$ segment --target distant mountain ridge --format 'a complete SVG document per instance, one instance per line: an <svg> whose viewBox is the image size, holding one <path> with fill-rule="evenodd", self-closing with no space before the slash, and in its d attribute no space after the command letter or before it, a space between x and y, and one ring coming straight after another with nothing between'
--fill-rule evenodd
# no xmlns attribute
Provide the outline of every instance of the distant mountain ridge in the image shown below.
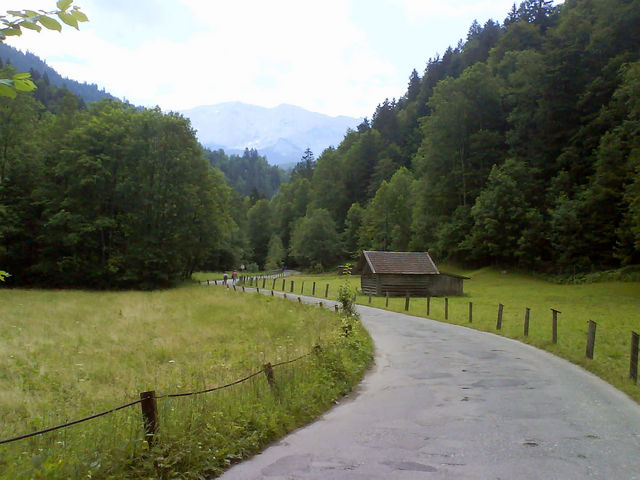
<svg viewBox="0 0 640 480"><path fill-rule="evenodd" d="M64 87L87 102L97 101L104 98L116 98L94 84L82 83L62 76L45 62L37 56L29 52L23 52L3 43L0 43L0 59L3 64L10 64L18 70L24 72L28 72L32 70L48 78L50 83L58 87Z"/></svg>
<svg viewBox="0 0 640 480"><path fill-rule="evenodd" d="M348 128L355 129L362 119L345 116L334 117L306 110L300 107L284 104L271 108L262 107L238 102L227 102L214 105L197 107L179 112L189 119L196 130L199 141L204 146L213 150L221 149L230 154L243 152L246 148L255 149L273 165L284 165L298 162L307 147L318 157L328 146L337 146L343 139Z"/></svg>

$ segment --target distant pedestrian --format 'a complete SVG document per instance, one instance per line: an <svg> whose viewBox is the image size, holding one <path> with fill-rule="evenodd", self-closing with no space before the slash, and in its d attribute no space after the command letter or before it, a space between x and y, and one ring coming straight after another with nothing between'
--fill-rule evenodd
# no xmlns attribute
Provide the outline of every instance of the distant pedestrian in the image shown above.
<svg viewBox="0 0 640 480"><path fill-rule="evenodd" d="M226 271L223 275L223 285L226 285L228 280L228 274Z"/></svg>
<svg viewBox="0 0 640 480"><path fill-rule="evenodd" d="M237 282L238 278L238 273L235 269L232 273L232 283L234 286Z"/></svg>

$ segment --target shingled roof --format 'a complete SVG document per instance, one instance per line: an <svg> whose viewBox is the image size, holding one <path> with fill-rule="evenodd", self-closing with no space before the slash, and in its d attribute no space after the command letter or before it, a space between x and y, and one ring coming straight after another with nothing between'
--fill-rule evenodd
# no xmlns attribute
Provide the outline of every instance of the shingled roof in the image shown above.
<svg viewBox="0 0 640 480"><path fill-rule="evenodd" d="M363 255L373 274L398 274L415 275L436 274L440 273L435 264L427 252L392 252L370 251L363 251Z"/></svg>

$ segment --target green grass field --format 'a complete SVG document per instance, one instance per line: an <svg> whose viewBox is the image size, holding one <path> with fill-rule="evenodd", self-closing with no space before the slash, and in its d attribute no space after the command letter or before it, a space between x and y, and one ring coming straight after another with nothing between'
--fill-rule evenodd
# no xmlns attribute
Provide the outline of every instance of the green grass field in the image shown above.
<svg viewBox="0 0 640 480"><path fill-rule="evenodd" d="M441 269L471 277L464 285L465 297L449 297L449 322L510 337L549 351L580 365L614 385L640 402L640 387L628 379L631 331L640 332L640 282L610 282L567 285L553 283L525 275L488 268L477 270L463 270L445 266ZM343 278L335 275L296 275L286 279L285 291L289 291L293 280L295 293L300 293L304 283L304 292L309 295L316 281L316 296L324 297L326 285L329 284L329 298L335 299ZM585 355L588 320L594 320L597 324L594 360L587 359ZM444 321L444 298L431 298L429 318ZM410 315L426 316L426 298L412 298L410 304ZM552 308L562 312L558 317L558 344L552 344ZM390 298L388 309L404 313L405 298ZM530 307L530 322L529 337L524 337L523 331L525 310ZM504 304L502 330L496 330L498 304ZM385 308L386 299L373 297L371 306ZM469 302L473 302L473 324L468 323ZM358 296L358 303L368 306L368 296ZM350 281L360 289L360 278L354 275ZM280 279L275 286L279 290L283 287Z"/></svg>
<svg viewBox="0 0 640 480"><path fill-rule="evenodd" d="M195 391L230 382L260 370L265 362L279 363L313 351L315 345L322 345L322 351L275 370L277 390L270 389L263 374L233 388L199 396L158 400L160 428L152 451L144 441L139 405L87 422L40 436L0 446L0 478L200 478L203 472L215 474L290 430L313 419L356 383L371 359L372 346L367 334L359 327L349 339L340 335L342 322L336 313L279 299L246 294L227 289L190 284L175 289L152 292L103 292L16 290L0 289L0 327L3 333L0 343L0 440L103 411L139 398L139 392L155 390L157 395Z"/></svg>

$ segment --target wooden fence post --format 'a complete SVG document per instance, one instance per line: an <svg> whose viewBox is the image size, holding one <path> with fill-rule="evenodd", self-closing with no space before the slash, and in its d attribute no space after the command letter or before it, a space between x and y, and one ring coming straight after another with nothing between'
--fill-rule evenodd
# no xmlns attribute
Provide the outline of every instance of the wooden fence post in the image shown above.
<svg viewBox="0 0 640 480"><path fill-rule="evenodd" d="M637 332L632 332L631 341L630 369L629 377L636 383L638 382L638 357L639 343L640 337Z"/></svg>
<svg viewBox="0 0 640 480"><path fill-rule="evenodd" d="M372 296L370 292L368 295L368 303L371 304L372 302Z"/></svg>
<svg viewBox="0 0 640 480"><path fill-rule="evenodd" d="M594 350L595 344L596 328L597 324L594 321L590 320L588 322L587 347L586 345L586 357L590 359L594 359Z"/></svg>
<svg viewBox="0 0 640 480"><path fill-rule="evenodd" d="M145 439L151 448L158 425L157 406L157 402L154 390L140 393L141 403L141 407L145 433Z"/></svg>
<svg viewBox="0 0 640 480"><path fill-rule="evenodd" d="M256 293L260 293L260 291L259 287L256 286Z"/></svg>
<svg viewBox="0 0 640 480"><path fill-rule="evenodd" d="M272 298L274 295L274 291L272 288L271 293Z"/></svg>
<svg viewBox="0 0 640 480"><path fill-rule="evenodd" d="M445 316L445 320L448 320L448 309L449 311L448 304L448 299L446 296L444 300Z"/></svg>
<svg viewBox="0 0 640 480"><path fill-rule="evenodd" d="M266 283L266 277L263 277L262 287L264 290Z"/></svg>
<svg viewBox="0 0 640 480"><path fill-rule="evenodd" d="M275 380L273 370L271 363L267 363L263 366L263 370L270 388L273 390L276 388Z"/></svg>
<svg viewBox="0 0 640 480"><path fill-rule="evenodd" d="M405 311L409 311L410 301L410 296L411 295L407 294L405 300Z"/></svg>
<svg viewBox="0 0 640 480"><path fill-rule="evenodd" d="M426 315L429 316L430 314L430 297L427 297L426 302Z"/></svg>
<svg viewBox="0 0 640 480"><path fill-rule="evenodd" d="M245 286L243 284L242 288L242 291L245 292Z"/></svg>
<svg viewBox="0 0 640 480"><path fill-rule="evenodd" d="M553 309L551 309L553 313L552 320L552 343L556 344L558 339L557 332L557 314L561 313L560 311Z"/></svg>
<svg viewBox="0 0 640 480"><path fill-rule="evenodd" d="M502 326L503 308L505 307L501 304L499 304L498 314L496 328L498 330L500 330Z"/></svg>
<svg viewBox="0 0 640 480"><path fill-rule="evenodd" d="M325 298L328 298L329 285L327 282L325 290Z"/></svg>
<svg viewBox="0 0 640 480"><path fill-rule="evenodd" d="M275 288L276 278L273 278L272 286L271 290L274 290Z"/></svg>
<svg viewBox="0 0 640 480"><path fill-rule="evenodd" d="M319 303L319 307L322 308L323 307L323 303L321 300Z"/></svg>
<svg viewBox="0 0 640 480"><path fill-rule="evenodd" d="M312 296L315 296L316 284L316 283L314 280L312 287Z"/></svg>
<svg viewBox="0 0 640 480"><path fill-rule="evenodd" d="M530 313L530 308L526 307L525 311L524 324L524 335L525 337L529 335L529 331Z"/></svg>
<svg viewBox="0 0 640 480"><path fill-rule="evenodd" d="M339 311L339 307L336 303L336 305L334 305L335 312L338 313Z"/></svg>
<svg viewBox="0 0 640 480"><path fill-rule="evenodd" d="M472 323L473 319L473 306L472 302L469 302L469 309L468 322L471 323Z"/></svg>
<svg viewBox="0 0 640 480"><path fill-rule="evenodd" d="M290 291L290 293L293 293L294 291L294 282L295 281L291 280Z"/></svg>
<svg viewBox="0 0 640 480"><path fill-rule="evenodd" d="M385 308L388 308L389 304L389 292L387 291L386 293Z"/></svg>
<svg viewBox="0 0 640 480"><path fill-rule="evenodd" d="M305 294L304 293L304 281L302 281L301 288L301 295Z"/></svg>
<svg viewBox="0 0 640 480"><path fill-rule="evenodd" d="M301 297L299 295L298 297L298 302L301 303L302 303Z"/></svg>

